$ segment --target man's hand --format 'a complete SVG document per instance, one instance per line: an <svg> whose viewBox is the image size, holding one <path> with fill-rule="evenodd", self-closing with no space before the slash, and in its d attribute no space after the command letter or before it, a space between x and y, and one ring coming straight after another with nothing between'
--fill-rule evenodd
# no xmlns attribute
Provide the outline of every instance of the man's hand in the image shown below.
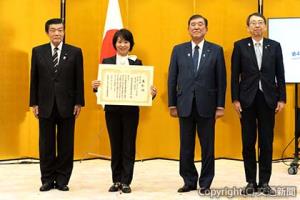
<svg viewBox="0 0 300 200"><path fill-rule="evenodd" d="M178 117L177 108L175 107L170 107L169 110L171 117Z"/></svg>
<svg viewBox="0 0 300 200"><path fill-rule="evenodd" d="M217 119L224 116L224 108L221 109L217 108L215 115L215 119Z"/></svg>
<svg viewBox="0 0 300 200"><path fill-rule="evenodd" d="M73 116L74 114L76 119L79 115L81 110L81 105L75 105L74 107Z"/></svg>
<svg viewBox="0 0 300 200"><path fill-rule="evenodd" d="M280 101L277 103L277 106L275 110L275 114L276 113L282 112L280 111L284 108L285 104L284 102Z"/></svg>
<svg viewBox="0 0 300 200"><path fill-rule="evenodd" d="M241 115L242 109L239 101L234 101L233 103L235 111L236 111L239 117L240 119L241 117Z"/></svg>
<svg viewBox="0 0 300 200"><path fill-rule="evenodd" d="M33 105L35 106L32 106L32 111L35 117L38 119L39 110L37 105Z"/></svg>

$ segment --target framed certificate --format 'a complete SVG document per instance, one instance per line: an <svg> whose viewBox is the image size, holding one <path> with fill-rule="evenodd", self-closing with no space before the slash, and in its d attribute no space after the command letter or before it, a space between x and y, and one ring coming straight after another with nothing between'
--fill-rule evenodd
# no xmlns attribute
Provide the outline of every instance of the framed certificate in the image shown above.
<svg viewBox="0 0 300 200"><path fill-rule="evenodd" d="M100 64L98 71L98 78L101 82L101 86L98 88L97 97L97 104L106 105L123 105L146 106L151 106L152 104L151 88L150 88L153 84L153 66L146 66L134 65L126 66L122 65L104 64Z"/></svg>

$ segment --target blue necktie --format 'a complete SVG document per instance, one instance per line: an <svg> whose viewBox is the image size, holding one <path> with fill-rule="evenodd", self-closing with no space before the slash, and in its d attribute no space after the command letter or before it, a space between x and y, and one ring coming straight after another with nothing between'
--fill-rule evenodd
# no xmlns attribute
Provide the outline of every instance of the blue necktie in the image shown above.
<svg viewBox="0 0 300 200"><path fill-rule="evenodd" d="M194 73L197 73L198 64L199 56L199 46L196 45L194 48L193 60L194 68Z"/></svg>

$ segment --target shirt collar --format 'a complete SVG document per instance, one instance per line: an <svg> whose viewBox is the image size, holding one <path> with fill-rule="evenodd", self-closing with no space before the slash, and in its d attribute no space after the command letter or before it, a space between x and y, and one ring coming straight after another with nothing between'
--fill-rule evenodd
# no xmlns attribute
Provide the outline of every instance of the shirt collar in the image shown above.
<svg viewBox="0 0 300 200"><path fill-rule="evenodd" d="M200 50L201 49L202 51L204 43L205 40L203 39L198 45ZM193 41L191 41L192 47L192 49L194 49L196 45Z"/></svg>
<svg viewBox="0 0 300 200"><path fill-rule="evenodd" d="M124 56L122 56L118 54L116 54L116 58L118 59L125 60L123 59L128 59L128 55Z"/></svg>
<svg viewBox="0 0 300 200"><path fill-rule="evenodd" d="M61 50L62 48L63 42L59 42L61 43L57 46L58 50ZM51 48L52 52L56 46L54 44L50 42Z"/></svg>
<svg viewBox="0 0 300 200"><path fill-rule="evenodd" d="M121 65L129 65L130 64L128 59L128 55L124 56L122 56L118 54L116 54L116 64Z"/></svg>
<svg viewBox="0 0 300 200"><path fill-rule="evenodd" d="M262 48L263 45L263 38L259 41L257 41L252 38L253 44L256 45L254 44L259 43Z"/></svg>

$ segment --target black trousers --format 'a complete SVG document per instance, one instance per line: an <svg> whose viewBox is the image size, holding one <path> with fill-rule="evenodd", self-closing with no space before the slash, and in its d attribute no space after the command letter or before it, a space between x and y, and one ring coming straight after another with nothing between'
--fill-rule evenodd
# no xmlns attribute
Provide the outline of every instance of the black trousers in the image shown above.
<svg viewBox="0 0 300 200"><path fill-rule="evenodd" d="M59 113L55 104L50 118L39 118L39 148L40 160L41 180L43 184L47 182L55 182L60 185L67 185L69 181L72 172L73 166L74 144L74 129L75 119L74 117L66 118L62 118Z"/></svg>
<svg viewBox="0 0 300 200"><path fill-rule="evenodd" d="M254 101L250 107L243 109L242 114L241 122L242 132L242 139L244 166L245 170L246 180L248 182L256 183L257 166L256 159L256 151L255 146L258 134L259 162L259 184L268 183L270 179L272 167L273 137L273 132L275 120L275 110L270 108L265 101L264 94L259 90L256 95Z"/></svg>
<svg viewBox="0 0 300 200"><path fill-rule="evenodd" d="M196 107L195 101L194 101L191 115L188 117L179 117L180 129L180 174L183 179L185 184L193 187L197 186L198 177L198 173L196 168L194 164L195 136L196 130L197 128L198 137L200 141L201 149L202 164L201 169L201 173L199 179L199 186L202 188L210 188L212 182L214 177L215 169L214 145L215 137L214 131L215 127L215 118L206 118L199 116Z"/></svg>
<svg viewBox="0 0 300 200"><path fill-rule="evenodd" d="M105 111L106 123L109 135L110 140L111 152L111 160L112 178L114 183L119 182L130 185L132 180L134 167L136 148L136 140L137 130L139 119L139 112L131 112L119 110L117 111Z"/></svg>

